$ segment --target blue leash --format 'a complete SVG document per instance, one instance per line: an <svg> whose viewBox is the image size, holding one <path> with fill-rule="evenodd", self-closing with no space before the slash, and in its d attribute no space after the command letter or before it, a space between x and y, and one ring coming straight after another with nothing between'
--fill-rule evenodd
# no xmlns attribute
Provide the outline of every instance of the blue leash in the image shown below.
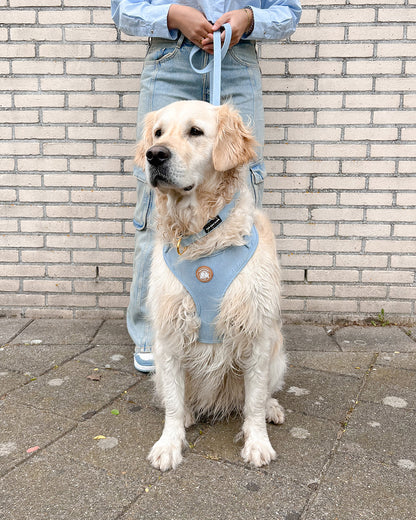
<svg viewBox="0 0 416 520"><path fill-rule="evenodd" d="M232 30L230 24L227 23L223 26L225 31L225 37L223 45L221 49L221 32L217 30L214 34L213 46L214 48L214 55L206 67L202 69L197 69L193 64L192 60L194 55L202 49L197 46L194 46L189 57L191 68L197 73L201 74L210 73L210 103L216 106L220 106L221 94L221 63L225 56L229 48L230 40L231 42Z"/></svg>

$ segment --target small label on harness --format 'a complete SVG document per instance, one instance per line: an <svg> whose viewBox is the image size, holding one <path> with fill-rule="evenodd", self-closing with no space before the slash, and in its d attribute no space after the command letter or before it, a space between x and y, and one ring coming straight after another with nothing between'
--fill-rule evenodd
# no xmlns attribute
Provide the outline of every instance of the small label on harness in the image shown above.
<svg viewBox="0 0 416 520"><path fill-rule="evenodd" d="M222 221L221 217L217 215L217 216L212 219L209 221L207 223L203 228L206 233L209 233L219 225L223 222Z"/></svg>
<svg viewBox="0 0 416 520"><path fill-rule="evenodd" d="M196 271L196 276L199 281L203 283L207 283L213 279L214 274L211 268L207 266L200 266Z"/></svg>

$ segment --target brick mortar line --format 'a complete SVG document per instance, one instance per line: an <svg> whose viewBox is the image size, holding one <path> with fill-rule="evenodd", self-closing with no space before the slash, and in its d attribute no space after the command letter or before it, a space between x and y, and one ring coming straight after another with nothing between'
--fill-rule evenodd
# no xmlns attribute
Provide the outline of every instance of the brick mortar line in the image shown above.
<svg viewBox="0 0 416 520"><path fill-rule="evenodd" d="M340 41L339 39L335 40L320 39L312 40L317 49L314 56L299 59L295 56L292 56L292 59L297 61L307 62L317 57L317 53L322 54L321 50L325 48L328 49L331 44L331 40L337 42L337 47L342 43L350 43L354 46L358 45L359 40L353 40L345 41L346 38L352 34L348 32L348 27L351 26L352 30L357 32L362 30L355 27L364 27L377 28L381 29L389 24L394 27L396 32L392 36L396 35L398 27L403 27L405 30L413 22L406 19L402 20L393 18L404 17L404 13L408 13L411 7L406 0L405 5L392 5L388 4L386 5L381 2L377 5L371 4L353 5L355 6L348 5L338 6L338 11L332 19L328 6L317 4L319 5L304 5L305 13L308 13L308 17L303 25L302 34L306 34L306 31L310 30L311 26L317 29L316 34L323 33L327 33L331 37L331 30L334 28L344 27L345 29L344 34L343 32L344 39ZM94 25L94 11L96 11L99 18L103 19L100 21L105 21L102 14L107 7L97 6L91 6L85 5L81 6L66 6L64 2L60 2L60 6L55 7L51 5L42 15L42 19L40 13L42 8L34 6L23 6L19 9L24 13L28 13L30 7L31 14L26 16L31 18L36 17L37 27L43 30L48 26L60 26L60 23L52 23L53 19L48 20L47 13L50 12L52 17L56 18L56 13L62 11L63 7L69 12L68 19L72 16L72 23L63 24L62 31L70 30L75 27L83 31L87 30L89 26ZM43 48L47 49L49 45L52 49L55 45L59 45L63 43L67 43L71 46L78 44L85 47L88 45L90 49L94 52L94 48L91 46L95 43L85 39L85 44L75 41L65 42L65 32L62 32L62 40L53 41L36 41L32 46L32 42L23 39L20 44L18 40L15 40L11 43L16 45L19 48L25 46L29 49L35 47L37 53L39 54L39 50ZM265 49L266 55L272 55L271 50L277 50L279 54L287 54L292 55L294 50L303 48L308 49L307 54L309 54L312 48L311 44L307 43L308 40L290 40L286 41L292 46L291 50L288 45L286 49L279 43L274 44L273 42L269 43L260 43L258 48ZM118 43L125 49L137 44L142 48L146 43L145 39L133 39L128 37L124 38L118 30L117 35L117 40L95 42L98 50L108 43L109 48L113 46L114 52L118 53L117 48L117 44L115 48L114 45ZM349 70L344 67L349 63L353 64L359 61L374 61L375 54L373 57L367 56L349 56L345 57L341 56L320 56L322 62L330 64L332 62L343 63L343 74L346 74ZM391 44L397 47L395 41L399 41L401 45L413 44L413 40L406 42L396 39L392 39L378 40L372 43L372 48L379 51L381 46L385 47L385 43L383 41ZM127 62L132 61L143 62L142 58L123 56L115 56L111 59L117 63L118 71L121 72L123 63L127 60ZM327 93L317 92L321 95L334 97L332 96L342 97L343 101L342 106L345 110L348 98L348 94L336 91L327 91ZM338 269L359 271L360 273L364 270L380 270L384 267L373 267L369 266L365 267L355 266L340 266ZM411 67L414 62L414 57L405 55L397 60L402 63L401 69L401 75L402 74L409 70L404 68L405 64L409 62L409 67ZM55 58L59 63L63 63L63 69L64 75L67 70L65 64L76 60L76 58L72 56L66 56L62 55ZM307 245L306 249L308 252L312 240L323 240L319 233L317 237L312 237L308 235L303 239L299 234L292 237L296 240L307 240ZM366 12L366 17L368 20L354 20L350 22L347 28L346 24L349 22L341 19L346 17L352 13L356 19L360 13ZM286 66L286 73L289 69L287 67L290 62L290 56L280 56L274 57L273 55L273 60L280 64L284 62ZM114 28L109 19L107 23L96 23L95 25L98 30L108 31L109 28ZM108 75L96 75L92 74L85 74L81 75L82 78L87 79L91 78L91 81L95 82L95 80L104 77L104 79L108 80ZM404 161L410 161L413 159L409 157L403 157L398 159L394 156L395 166L395 171L397 174L400 163L404 164ZM379 19L387 16L381 13L381 7L388 8L387 12L391 13L391 17L395 20L391 22L381 20ZM410 236L407 237L403 235L400 239L400 235L393 237L393 227L394 223L388 222L391 226L391 231L390 235L392 238L396 238L396 241L403 240L410 240ZM362 158L364 157L357 158L351 157L352 160L357 161L361 161L365 160L372 161L380 161L380 157L372 157ZM289 101L292 94L296 95L296 92L289 91L284 93L286 100L286 110L289 110ZM400 107L402 108L405 97L412 96L411 92L400 92ZM93 206L100 210L100 203L79 203L79 207L83 206L89 208ZM382 62L392 61L395 56L388 56L384 55L376 58ZM54 205L54 207L63 206L63 204L55 201L50 202L43 205L43 206L47 211L48 206ZM55 107L48 107L39 107L39 113L42 117L43 112L47 110L52 112ZM20 227L20 223L29 221L29 217L22 216L15 219ZM54 61L54 57L55 56L45 56L40 60L44 63ZM333 251L329 253L334 257L338 254L353 254L353 252L346 251L340 252ZM97 127L97 121L96 117L100 107L96 107L92 112L94 113L94 119L93 124ZM65 222L72 222L80 220L82 218L72 217L68 217L64 218ZM281 232L284 228L285 224L290 224L290 222L299 223L297 220L287 221L286 220L280 224ZM314 160L315 158L302 155L298 158L302 161ZM333 77L337 78L340 76L334 72L333 74L327 74L319 77L323 79L326 77ZM65 93L66 107L70 103L71 97L74 93L69 93L69 97ZM10 161L14 161L17 166L20 157L12 155ZM297 270L301 270L301 266L292 266L288 265L286 269ZM374 107L371 111L372 115L383 109L382 107ZM349 94L354 96L353 99L363 94L358 91L354 91ZM377 146L376 142L368 143L367 150L367 155L370 153L371 145ZM323 157L319 159L324 163L333 160L333 158L327 157ZM111 237L117 235L108 233L98 234L99 240L105 235ZM128 251L122 251L121 253L123 260L131 253ZM313 152L315 146L319 146L319 142L315 141L311 144L311 152ZM364 223L368 225L383 225L379 220L374 220L373 224L369 223ZM386 78L389 76L393 77L393 79L397 79L398 75L390 74L385 74L381 77ZM398 97L399 96L392 91L386 91L386 95ZM16 61L29 60L29 57L21 56L23 58L15 57ZM378 86L377 73L374 76L376 82L372 84L373 89ZM342 161L348 158L344 158L339 161L339 174L343 168ZM82 16L82 20L77 22L76 17L77 15L75 11L79 12ZM89 60L94 62L101 61L102 58L90 57ZM320 85L318 75L314 85L316 90ZM324 107L320 110L327 113L332 110L330 107ZM395 224L403 226L411 222L400 221ZM281 160L286 170L286 165L291 158ZM12 24L13 26L24 27L28 27L28 24ZM122 77L130 78L133 74L126 72ZM358 73L351 76L351 79L355 77L362 77L363 74ZM318 94L315 92L306 92L303 96L307 94L312 96ZM275 114L279 114L279 109L273 109L269 110ZM127 123L115 126L121 129L126 127ZM329 210L333 209L335 205L326 205L325 207ZM94 249L87 249L83 248L79 250L84 253ZM268 57L264 58L264 63L268 63L272 61ZM84 109L81 107L74 107L70 110L72 111ZM104 254L115 249L112 248L105 248ZM315 266L313 270L317 271L325 266ZM336 233L333 237L334 239L339 235L338 230L338 225L337 223ZM391 251L390 255L400 255L400 252ZM350 222L353 224L360 224L363 222L354 220ZM368 95L375 94L374 92L364 91L364 94ZM16 129L20 126L18 122L11 126ZM48 220L53 221L60 217L48 217ZM340 202L338 197L335 207L339 208ZM101 140L100 142L103 146L106 144L107 140ZM395 144L391 140L387 140L387 145ZM317 225L325 225L325 221L319 221ZM125 94L126 99L131 95L127 90ZM400 128L408 128L405 123L400 125ZM370 285L379 286L381 282L376 282ZM329 225L333 225L333 220L326 221ZM49 236L46 231L39 236ZM364 236L360 238L363 246L365 237ZM305 174L313 179L313 174L311 173ZM21 187L22 193L29 188ZM300 206L292 205L289 209L293 209ZM413 268L409 267L405 269L408 273ZM76 254L72 249L70 252L72 260L72 255ZM70 165L71 159L71 155L68 158L68 165ZM346 236L341 237L346 241L350 238ZM319 250L312 253L316 255L321 253ZM55 79L59 79L62 75L55 75ZM80 75L68 75L72 78L80 76ZM107 94L111 96L111 91L103 91ZM312 111L307 108L300 109L297 110ZM392 126L381 126L381 128L392 128ZM374 258L377 258L377 253L370 255ZM47 92L51 95L55 95L52 90ZM353 237L349 240L358 240L358 237ZM319 111L314 108L313 113L319 113ZM328 144L328 140L323 140L323 144ZM124 164L124 160L120 157L119 161ZM344 15L340 12L341 8L345 11ZM364 211L364 216L367 210L372 209L368 207ZM384 162L388 162L388 158L383 158ZM391 266L391 262L389 258L388 268ZM62 293L53 291L53 295ZM73 308L70 312L74 313L77 311ZM354 111L354 106L347 111ZM57 262L54 262L49 265L55 266ZM107 107L108 112L112 110L111 107ZM374 125L374 121L372 118L370 124ZM57 140L54 144L58 144L62 142ZM361 110L363 108L355 107L356 110ZM368 189L368 178L365 185ZM388 239L384 236L381 236L380 239ZM88 17L82 13L89 13L89 17ZM8 60L12 64L13 57ZM305 74L297 76L305 78ZM96 182L96 177L94 174L94 185ZM335 285L335 283L332 284L324 282L327 285ZM302 297L299 297L296 301L300 300L300 298L306 298L306 296ZM61 107L56 107L56 110L61 110ZM363 128L368 128L368 124L363 126ZM50 159L56 159L55 154ZM322 251L322 254L328 254L328 252ZM59 95L63 95L63 92L59 91ZM315 118L314 124L317 125L316 117ZM361 127L358 123L354 127ZM357 141L353 141L353 144L357 145ZM411 211L411 207L408 207L407 211ZM14 232L8 232L6 233L12 235ZM309 144L309 141L303 141L304 143ZM347 221L343 221L342 224L347 224ZM112 267L116 264L107 264ZM383 145L385 141L379 140ZM90 22L88 23L81 23L81 21ZM297 75L292 75L295 80ZM123 95L121 95L120 100L123 100ZM18 34L22 29L18 31L14 31ZM299 53L305 56L305 52ZM19 94L24 95L23 90ZM362 177L357 174L356 177L358 178ZM34 187L32 191L36 190L38 188ZM345 209L351 206L345 205ZM324 206L320 206L320 209L324 209ZM378 237L372 237L373 241ZM293 48L293 45L297 45L298 47ZM331 128L331 124L328 127L324 126L326 128ZM39 21L43 21L46 23L39 23ZM274 90L269 92L275 94ZM389 109L385 107L383 107L386 111ZM71 175L75 175L75 173L70 172ZM102 127L106 124L101 124L100 127ZM407 302L408 298L402 301ZM9 9L9 5L4 8ZM316 22L312 22L315 17ZM404 33L405 38L408 33ZM93 83L93 88L97 85ZM69 124L64 126L71 126L70 122ZM95 219L99 218L96 214ZM42 217L47 218L45 214ZM35 264L35 262L31 262L30 264ZM5 279L11 279L9 276ZM93 142L98 143L95 139ZM302 44L302 48L298 46ZM31 77L30 73L27 77ZM129 109L134 107L126 107ZM133 123L129 126L133 127ZM46 139L44 140L48 141L51 139ZM272 140L268 141L272 144ZM407 193L411 193L410 189ZM104 202L101 204L109 204ZM299 254L303 252L299 250ZM126 279L123 283L127 283ZM406 284L407 288L410 284ZM295 297L291 297L292 301ZM83 306L82 310L86 310ZM410 112L413 109L409 108ZM374 191L379 193L379 190ZM323 23L327 21L330 23ZM285 128L289 126L286 124ZM87 175L88 171L84 173ZM127 218L125 222L129 221ZM124 223L123 226L128 225ZM86 279L89 280L91 276ZM366 46L370 49L369 45ZM15 95L18 96L19 92ZM50 247L46 250L49 251ZM380 92L376 93L380 95ZM9 94L3 94L6 96ZM269 206L273 208L273 205ZM92 262L93 265L96 262ZM86 294L90 296L90 293ZM94 155L91 157L95 158ZM312 184L313 180L310 181ZM73 229L71 225L71 230ZM414 303L412 308L414 308ZM345 285L346 283L341 284ZM337 28L338 32L340 32ZM57 34L61 34L57 32ZM120 108L122 108L120 104ZM278 145L279 141L277 141Z"/></svg>

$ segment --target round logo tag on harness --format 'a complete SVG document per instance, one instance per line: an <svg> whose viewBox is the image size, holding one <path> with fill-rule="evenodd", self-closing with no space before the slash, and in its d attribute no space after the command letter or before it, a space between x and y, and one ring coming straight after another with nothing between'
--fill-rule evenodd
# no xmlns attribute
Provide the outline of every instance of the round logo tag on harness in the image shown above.
<svg viewBox="0 0 416 520"><path fill-rule="evenodd" d="M200 266L196 271L196 276L199 281L203 283L206 283L212 280L213 276L213 272L211 268L207 266Z"/></svg>

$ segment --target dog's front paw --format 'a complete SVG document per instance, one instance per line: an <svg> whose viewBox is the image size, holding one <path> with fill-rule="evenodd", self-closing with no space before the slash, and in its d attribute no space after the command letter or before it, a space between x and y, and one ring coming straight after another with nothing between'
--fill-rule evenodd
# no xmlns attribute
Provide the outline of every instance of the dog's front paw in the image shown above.
<svg viewBox="0 0 416 520"><path fill-rule="evenodd" d="M246 440L243 450L242 448L241 455L246 463L250 463L257 467L269 464L272 460L276 459L277 455L270 442L268 438L258 439L250 438Z"/></svg>
<svg viewBox="0 0 416 520"><path fill-rule="evenodd" d="M277 399L271 398L267 401L266 408L266 417L267 421L277 424L281 424L284 422L285 418L284 408L278 403Z"/></svg>
<svg viewBox="0 0 416 520"><path fill-rule="evenodd" d="M154 468L159 469L162 471L166 471L170 469L175 469L182 461L182 441L165 440L162 437L152 448L148 456L148 459Z"/></svg>

